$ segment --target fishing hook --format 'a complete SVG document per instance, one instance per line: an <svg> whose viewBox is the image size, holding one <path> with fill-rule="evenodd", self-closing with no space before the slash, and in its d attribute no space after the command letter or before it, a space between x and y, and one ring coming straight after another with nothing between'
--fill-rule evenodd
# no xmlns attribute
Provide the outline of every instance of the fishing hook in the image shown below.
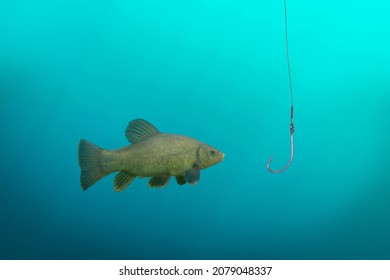
<svg viewBox="0 0 390 280"><path fill-rule="evenodd" d="M294 132L293 113L294 113L293 106L291 106L291 112L290 131L290 157L289 161L283 168L278 170L274 170L270 168L270 164L272 161L272 155L270 158L268 162L267 163L267 170L272 173L280 173L287 169L290 165L293 160L294 152L294 137L293 139Z"/></svg>
<svg viewBox="0 0 390 280"><path fill-rule="evenodd" d="M270 164L272 160L272 155L270 158L268 162L267 163L267 170L272 173L280 173L287 169L289 167L293 160L294 152L294 137L293 139L294 131L294 124L293 119L294 115L293 100L292 83L290 67L289 51L288 42L288 30L287 9L286 0L284 0L285 31L286 53L287 63L288 73L289 83L290 99L291 103L290 116L290 157L289 161L283 168L278 170L274 170L270 168Z"/></svg>

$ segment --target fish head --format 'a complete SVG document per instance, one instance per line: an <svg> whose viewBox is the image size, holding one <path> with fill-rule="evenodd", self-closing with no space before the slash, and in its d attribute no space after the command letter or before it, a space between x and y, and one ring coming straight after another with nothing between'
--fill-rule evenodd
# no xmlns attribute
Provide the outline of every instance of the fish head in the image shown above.
<svg viewBox="0 0 390 280"><path fill-rule="evenodd" d="M198 153L198 160L200 163L202 168L206 168L214 165L220 162L224 159L224 153L221 152L217 149L206 144L202 144L199 148Z"/></svg>

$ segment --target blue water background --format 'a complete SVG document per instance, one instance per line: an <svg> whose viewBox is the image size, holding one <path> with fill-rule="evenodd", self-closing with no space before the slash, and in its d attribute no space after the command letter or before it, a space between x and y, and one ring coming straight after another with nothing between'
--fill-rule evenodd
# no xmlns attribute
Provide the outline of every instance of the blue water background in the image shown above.
<svg viewBox="0 0 390 280"><path fill-rule="evenodd" d="M3 1L0 5L0 249L0 259L390 259L390 31L390 2L383 0L359 1L288 1L290 53L295 105L295 157L290 169L279 175L267 173L265 166L270 155L274 155L273 168L281 168L289 159L289 114L290 104L285 49L283 1L242 0L238 1L197 0L79 1L21 1ZM104 148L115 149L128 145L124 132L128 122L141 116L163 131L191 136L216 147L226 154L224 162L203 171L197 186L178 186L173 179L165 189L150 189L146 179L136 179L125 192L113 192L113 175L106 177L85 192L80 189L77 152L79 139L84 138Z"/></svg>

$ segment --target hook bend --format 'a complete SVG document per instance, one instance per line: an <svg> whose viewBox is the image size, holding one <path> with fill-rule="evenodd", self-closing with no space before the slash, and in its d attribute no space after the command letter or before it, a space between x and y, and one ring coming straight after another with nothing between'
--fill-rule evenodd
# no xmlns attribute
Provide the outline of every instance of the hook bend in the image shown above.
<svg viewBox="0 0 390 280"><path fill-rule="evenodd" d="M271 169L270 164L272 161L272 155L270 158L268 162L267 163L267 170L272 173L280 173L287 169L289 167L293 160L294 152L294 140L293 135L294 131L294 127L293 123L291 123L290 128L290 157L289 161L282 169L276 170Z"/></svg>

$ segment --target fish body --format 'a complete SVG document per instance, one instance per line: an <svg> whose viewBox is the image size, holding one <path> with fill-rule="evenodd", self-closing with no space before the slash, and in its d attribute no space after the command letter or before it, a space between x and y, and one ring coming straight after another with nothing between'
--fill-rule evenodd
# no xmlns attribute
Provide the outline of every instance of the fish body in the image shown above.
<svg viewBox="0 0 390 280"><path fill-rule="evenodd" d="M152 125L146 121L141 119L137 119L129 123L126 132L126 136L131 144L125 147L115 150L108 150L102 149L85 140L81 140L79 146L79 163L81 170L81 178L80 176L81 187L85 190L91 186L106 175L116 172L121 172L115 177L114 186L115 191L122 191L132 182L135 177L152 177L149 181L149 186L154 187L163 187L167 185L171 176L175 176L178 184L182 185L186 183L195 184L200 180L200 170L211 166L220 162L224 158L224 154L212 147L195 139L185 136L174 134L161 133Z"/></svg>

